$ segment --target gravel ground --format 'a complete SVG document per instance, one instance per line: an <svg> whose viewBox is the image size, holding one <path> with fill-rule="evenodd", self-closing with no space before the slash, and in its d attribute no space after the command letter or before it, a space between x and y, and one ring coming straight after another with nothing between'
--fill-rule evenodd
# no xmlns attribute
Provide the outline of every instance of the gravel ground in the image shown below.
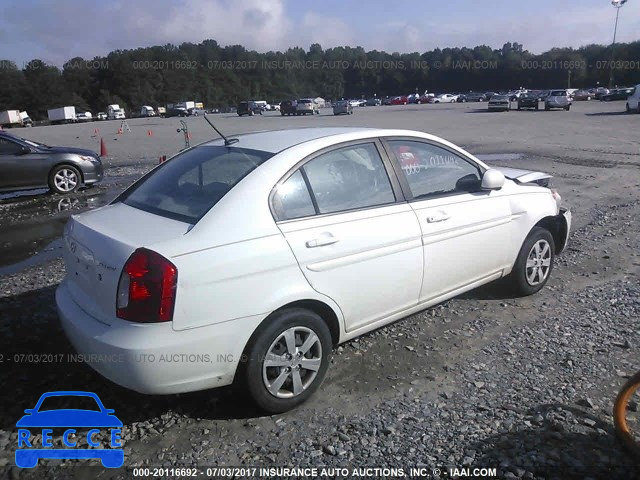
<svg viewBox="0 0 640 480"><path fill-rule="evenodd" d="M541 114L511 113L501 116L519 120L508 125L497 115L467 115L468 105L441 111L439 133L479 153L520 152L521 156L492 163L551 171L556 177L556 185L571 206L575 224L568 250L559 258L547 288L530 298L512 298L501 283L486 286L337 347L325 384L308 403L288 414L264 417L235 399L229 389L163 397L144 397L111 384L83 364L66 361L72 351L59 326L52 296L64 274L64 265L54 255L42 263L0 276L0 333L3 363L0 384L13 389L0 402L0 463L7 478L83 478L131 476L122 472L77 468L75 461L64 461L60 466L26 471L11 467L17 436L15 422L46 390L83 389L96 392L124 423L125 465L377 467L441 467L441 478L451 478L449 468L497 468L498 478L640 478L639 465L623 452L614 435L610 413L616 393L627 377L637 371L640 340L640 229L638 225L640 176L638 146L629 142L635 117L597 116L598 103L547 116L549 122L528 123ZM3 221L23 225L46 217L47 225L65 215L42 207L42 200L29 198L0 204ZM144 163L110 162L109 176L114 180L97 193L109 195L152 166L151 158ZM541 146L538 139L554 129L578 130L582 121L592 129L590 144L559 136ZM64 359L50 363L19 361L21 354L56 353ZM503 122L504 131L495 131L499 141L480 135L488 127L475 121L481 116L491 123ZM371 124L382 123L383 113L371 114ZM468 132L452 128L459 121L467 122ZM69 208L65 214L92 207L87 204ZM565 126L565 112L579 125ZM275 119L259 119L267 129ZM443 134L448 127L456 134Z"/></svg>

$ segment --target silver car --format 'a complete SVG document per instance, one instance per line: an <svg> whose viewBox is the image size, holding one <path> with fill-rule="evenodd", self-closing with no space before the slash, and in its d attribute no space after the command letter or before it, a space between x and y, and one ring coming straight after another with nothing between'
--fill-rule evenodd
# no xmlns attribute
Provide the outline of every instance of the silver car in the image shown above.
<svg viewBox="0 0 640 480"><path fill-rule="evenodd" d="M353 114L353 108L349 101L345 100L339 100L334 104L333 109L333 113L334 115L345 114Z"/></svg>
<svg viewBox="0 0 640 480"><path fill-rule="evenodd" d="M549 95L545 101L545 110L548 111L552 109L563 109L569 111L571 106L571 101L566 90L551 90Z"/></svg>
<svg viewBox="0 0 640 480"><path fill-rule="evenodd" d="M296 110L296 115L304 115L309 114L313 115L314 113L318 114L320 113L318 107L317 103L312 99L308 98L306 99L302 99L298 100Z"/></svg>

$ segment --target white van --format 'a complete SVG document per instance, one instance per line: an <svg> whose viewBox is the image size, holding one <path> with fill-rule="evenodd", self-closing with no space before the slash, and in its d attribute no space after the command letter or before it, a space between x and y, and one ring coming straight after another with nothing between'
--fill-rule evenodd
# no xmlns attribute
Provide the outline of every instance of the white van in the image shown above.
<svg viewBox="0 0 640 480"><path fill-rule="evenodd" d="M627 98L626 111L629 112L636 111L634 112L640 113L640 84L637 84L632 94Z"/></svg>

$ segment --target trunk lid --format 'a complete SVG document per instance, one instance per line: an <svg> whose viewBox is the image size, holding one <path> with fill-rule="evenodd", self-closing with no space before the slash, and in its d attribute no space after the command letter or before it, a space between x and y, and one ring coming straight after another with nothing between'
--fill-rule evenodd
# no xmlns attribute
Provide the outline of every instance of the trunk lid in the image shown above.
<svg viewBox="0 0 640 480"><path fill-rule="evenodd" d="M547 187L552 176L552 175L543 172L503 167L490 167L496 169L503 173L506 178L513 180L519 183L535 183L541 186Z"/></svg>
<svg viewBox="0 0 640 480"><path fill-rule="evenodd" d="M116 298L119 279L125 262L136 249L142 247L152 248L154 244L184 235L191 228L190 224L152 214L121 203L116 203L72 217L65 228L63 253L66 269L66 281L71 295L79 307L102 323L111 324L116 314Z"/></svg>

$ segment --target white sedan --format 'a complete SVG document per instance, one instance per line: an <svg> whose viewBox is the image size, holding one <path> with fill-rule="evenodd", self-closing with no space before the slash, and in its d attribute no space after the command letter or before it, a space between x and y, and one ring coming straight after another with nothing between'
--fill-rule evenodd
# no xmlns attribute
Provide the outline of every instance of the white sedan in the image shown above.
<svg viewBox="0 0 640 480"><path fill-rule="evenodd" d="M457 95L447 94L442 94L434 98L434 103L456 103L458 97Z"/></svg>
<svg viewBox="0 0 640 480"><path fill-rule="evenodd" d="M509 274L514 289L523 296L539 291L550 277L555 256L565 248L571 223L570 211L562 207L559 195L548 187L549 175L538 172L491 168L462 149L438 137L416 131L355 128L310 128L246 134L233 139L211 141L186 150L156 167L108 205L70 218L64 232L66 277L55 293L59 315L68 339L96 371L116 383L144 394L172 394L234 384L266 412L285 412L307 399L321 385L333 346Z"/></svg>

